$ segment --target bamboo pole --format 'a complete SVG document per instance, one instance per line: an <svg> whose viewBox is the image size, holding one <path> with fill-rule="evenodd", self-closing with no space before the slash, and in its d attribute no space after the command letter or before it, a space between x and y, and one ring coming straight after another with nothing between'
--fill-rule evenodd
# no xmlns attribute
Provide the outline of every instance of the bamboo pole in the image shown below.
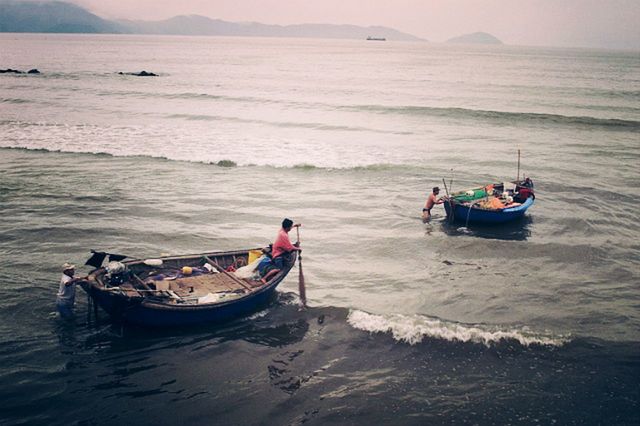
<svg viewBox="0 0 640 426"><path fill-rule="evenodd" d="M254 289L237 277L223 269L219 264L207 256L202 257L206 260L220 272L229 277L237 283L239 284L246 289L251 291Z"/></svg>
<svg viewBox="0 0 640 426"><path fill-rule="evenodd" d="M444 185L447 196L448 197L450 196L449 192L445 179L443 178L442 180Z"/></svg>

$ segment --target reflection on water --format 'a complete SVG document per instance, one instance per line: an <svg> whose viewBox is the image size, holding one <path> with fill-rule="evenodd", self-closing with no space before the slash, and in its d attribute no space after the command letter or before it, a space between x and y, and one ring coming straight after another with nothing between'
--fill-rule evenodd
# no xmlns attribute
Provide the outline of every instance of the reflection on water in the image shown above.
<svg viewBox="0 0 640 426"><path fill-rule="evenodd" d="M528 239L531 235L531 230L534 220L530 213L520 218L503 224L469 224L467 227L457 221L452 223L447 219L442 220L441 225L442 231L449 236L472 236L481 238L502 240L523 241Z"/></svg>
<svg viewBox="0 0 640 426"><path fill-rule="evenodd" d="M202 424L203 418L214 418L227 424L300 424L315 420L320 424L342 424L345 418L359 424L442 424L444 412L448 421L461 424L478 422L478 412L483 424L499 423L506 418L523 422L599 424L612 419L614 424L638 418L634 393L637 345L578 339L564 346L524 345L510 339L491 346L442 338L428 338L413 345L395 340L390 332L366 332L347 325L348 309L312 308L299 312L291 295L281 293L278 301L252 318L240 319L221 326L212 325L166 330L125 326L121 331L104 324L93 330L76 325L57 330L67 361L61 374L66 384L64 392L51 390L57 383L44 379L48 399L44 417L26 416L36 424L56 421L73 423L122 422L133 424ZM547 397L550 388L563 398ZM76 339L67 335L75 327ZM566 403L576 408L567 413Z"/></svg>
<svg viewBox="0 0 640 426"><path fill-rule="evenodd" d="M276 292L270 302L264 309L248 317L243 317L220 324L200 324L189 326L161 327L147 327L113 322L105 312L100 310L97 319L89 309L86 324L80 322L61 324L56 330L62 346L72 346L77 344L77 327L86 326L85 331L89 331L89 335L85 337L84 346L99 348L109 347L110 351L117 351L121 348L128 350L160 344L162 348L194 345L200 342L212 342L219 343L230 340L245 340L254 344L277 347L293 344L302 340L309 327L308 322L297 315L296 296L288 293Z"/></svg>

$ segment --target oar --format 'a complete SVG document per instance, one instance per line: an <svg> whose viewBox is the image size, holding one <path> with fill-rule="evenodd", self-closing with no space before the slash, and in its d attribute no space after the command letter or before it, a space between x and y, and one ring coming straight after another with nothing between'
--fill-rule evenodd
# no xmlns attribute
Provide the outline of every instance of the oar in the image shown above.
<svg viewBox="0 0 640 426"><path fill-rule="evenodd" d="M302 258L300 250L298 253L299 277L299 295L301 304L301 308L306 308L306 296L305 281L302 266ZM299 248L300 242L299 226L296 227L297 235L297 243Z"/></svg>

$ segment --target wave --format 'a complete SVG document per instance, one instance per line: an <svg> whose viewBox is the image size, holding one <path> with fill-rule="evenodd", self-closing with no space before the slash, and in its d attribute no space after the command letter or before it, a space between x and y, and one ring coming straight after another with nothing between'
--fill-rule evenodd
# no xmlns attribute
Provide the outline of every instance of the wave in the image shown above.
<svg viewBox="0 0 640 426"><path fill-rule="evenodd" d="M421 342L426 338L431 338L457 342L465 342L478 343L489 346L508 341L516 341L525 346L535 345L548 346L561 346L570 341L566 336L555 336L533 332L524 327L520 329L501 329L497 327L489 327L482 325L468 325L440 320L419 315L408 316L399 314L389 315L376 315L358 310L354 310L349 313L347 320L352 327L372 333L390 333L396 341L407 343L413 345Z"/></svg>
<svg viewBox="0 0 640 426"><path fill-rule="evenodd" d="M312 164L304 163L300 163L293 166L294 169L307 170L311 170L318 169L318 167Z"/></svg>
<svg viewBox="0 0 640 426"><path fill-rule="evenodd" d="M45 153L88 155L98 157L125 158L136 158L160 161L170 161L202 164L225 168L246 167L261 167L279 169L289 169L305 171L323 171L336 170L366 172L372 172L392 170L396 169L406 171L412 169L423 170L422 166L388 163L377 163L365 165L341 166L324 166L305 163L297 163L290 165L266 164L256 164L255 162L239 163L230 159L213 160L203 159L182 159L160 154L149 155L145 154L119 152L115 153L98 150L89 151L58 148L51 148L31 147L19 145L3 145L0 142L0 150L12 150Z"/></svg>
<svg viewBox="0 0 640 426"><path fill-rule="evenodd" d="M380 104L342 105L325 102L310 102L288 99L191 92L150 92L131 90L118 90L112 89L108 91L101 90L97 92L100 96L111 95L172 99L180 99L198 101L211 101L234 102L244 104L279 104L284 107L291 108L321 109L333 111L359 112L394 115L404 115L469 120L488 120L502 122L537 125L554 125L592 127L604 127L608 129L640 130L640 121L629 119L607 118L588 116L577 116L538 112L505 111L456 107L421 106L413 105L384 105ZM177 118L198 121L207 121L228 120L251 123L275 125L281 127L295 127L334 131L369 131L393 134L411 134L411 132L393 131L309 122L273 122L212 115L192 114L169 114L167 118ZM618 107L607 105L576 105L577 108L595 111L624 111L630 113L639 112L638 108ZM621 92L612 91L612 95L637 97L640 91ZM9 99L5 102L13 103L30 102L22 99Z"/></svg>
<svg viewBox="0 0 640 426"><path fill-rule="evenodd" d="M393 114L474 119L507 121L511 123L518 121L528 123L545 124L575 125L589 127L598 126L613 129L618 128L626 130L640 129L640 121L617 119L600 118L585 116L568 116L556 114L528 112L515 112L471 109L456 107L398 106L366 105L346 107L345 108L355 111L364 111L382 114Z"/></svg>
<svg viewBox="0 0 640 426"><path fill-rule="evenodd" d="M225 121L248 124L255 124L266 125L284 128L294 128L311 129L325 131L362 132L369 132L396 135L411 135L413 132L403 131L378 129L365 127L342 125L334 125L316 122L297 122L275 121L216 115L192 114L169 114L166 118L175 119L181 119L193 121Z"/></svg>
<svg viewBox="0 0 640 426"><path fill-rule="evenodd" d="M406 115L467 120L475 120L507 122L511 125L518 124L541 125L547 126L552 125L590 127L603 127L609 130L640 130L640 121L612 118L602 118L587 116L576 116L546 113L530 112L520 112L474 109L454 107L406 106L362 105L343 106L313 103L310 107L317 108L327 108L350 112L361 112L394 115ZM318 130L341 131L370 131L378 133L399 134L403 135L412 134L412 132L402 131L394 131L310 122L278 122L196 114L170 114L168 118L177 118L200 121L232 120L242 122L275 125L281 127L289 127L310 128ZM266 100L258 100L263 103L277 103L280 101ZM209 97L221 99L226 98L208 95L197 95L201 97ZM609 107L600 107L601 110L610 111ZM259 102L255 98L250 102Z"/></svg>
<svg viewBox="0 0 640 426"><path fill-rule="evenodd" d="M33 101L25 99L17 98L3 98L5 99L0 99L0 103L19 104L33 103Z"/></svg>

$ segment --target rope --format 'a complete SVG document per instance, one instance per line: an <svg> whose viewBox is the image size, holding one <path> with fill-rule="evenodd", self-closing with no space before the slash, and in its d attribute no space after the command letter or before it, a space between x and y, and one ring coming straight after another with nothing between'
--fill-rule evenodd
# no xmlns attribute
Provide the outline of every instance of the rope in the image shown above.
<svg viewBox="0 0 640 426"><path fill-rule="evenodd" d="M468 228L468 226L469 218L472 206L470 204L468 207L467 217L466 220L465 227Z"/></svg>

